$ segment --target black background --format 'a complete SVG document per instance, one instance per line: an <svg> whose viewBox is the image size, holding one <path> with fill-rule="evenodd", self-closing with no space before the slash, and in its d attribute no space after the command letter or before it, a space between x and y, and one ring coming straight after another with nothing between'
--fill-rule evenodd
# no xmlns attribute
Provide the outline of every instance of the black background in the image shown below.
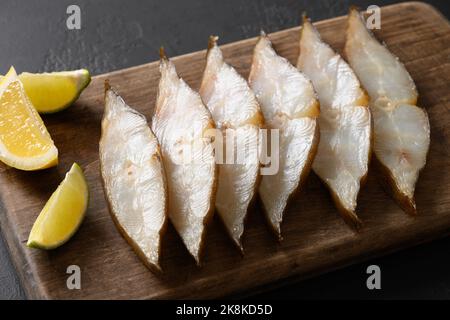
<svg viewBox="0 0 450 320"><path fill-rule="evenodd" d="M0 4L0 73L4 74L12 64L18 72L27 71L33 72L62 70L86 67L95 75L156 60L159 46L164 45L170 57L203 49L210 34L220 34L221 44L256 36L262 28L268 33L298 25L301 12L306 11L311 18L316 21L345 14L351 4L365 8L372 3L381 6L399 1L341 1L321 0L317 1L285 0L274 1L262 0L163 0L144 1L132 0L20 0L2 0ZM334 299L357 298L389 299L393 298L450 299L450 239L443 239L361 264L356 265L306 281L288 284L255 297L280 299L289 298L330 298ZM25 297L4 242L0 236L0 299L19 299ZM366 287L366 267L372 264L380 265L382 273L382 290L369 291ZM69 31L66 27L66 8L71 4L80 5L82 20L81 30ZM448 18L450 14L450 2L443 0L427 1L438 9Z"/></svg>

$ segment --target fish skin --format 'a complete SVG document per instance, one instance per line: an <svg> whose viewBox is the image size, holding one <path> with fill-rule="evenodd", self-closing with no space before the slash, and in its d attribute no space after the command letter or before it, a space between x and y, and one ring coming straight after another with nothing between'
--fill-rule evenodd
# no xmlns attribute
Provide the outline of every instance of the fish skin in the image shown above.
<svg viewBox="0 0 450 320"><path fill-rule="evenodd" d="M357 230L363 225L356 213L357 199L360 189L366 178L370 159L372 134L371 121L371 116L368 106L368 98L357 77L347 63L334 50L321 40L320 35L306 16L301 30L300 45L300 54L298 60L297 67L310 77L318 94L321 106L321 113L319 117L319 122L321 133L321 139L316 157L313 164L313 170L328 187L335 204L345 222Z"/></svg>
<svg viewBox="0 0 450 320"><path fill-rule="evenodd" d="M381 173L383 184L401 208L409 214L413 215L417 214L414 196L415 187L420 172L425 165L430 142L430 126L428 116L424 109L417 107L418 92L413 80L403 64L389 51L387 47L378 42L371 32L366 28L364 19L356 9L352 8L349 13L345 47L344 51L349 62L370 96L370 107L374 120L374 161Z"/></svg>
<svg viewBox="0 0 450 320"><path fill-rule="evenodd" d="M205 104L210 111L217 127L223 134L222 140L225 146L234 143L233 154L236 155L240 146L236 143L237 137L245 136L245 145L249 152L241 162L229 164L224 161L219 166L218 182L215 206L228 234L234 243L243 254L242 238L246 218L249 207L253 201L258 186L260 165L258 148L259 130L263 123L263 117L258 103L254 94L245 79L237 73L235 69L224 61L221 50L217 44L218 37L211 35L206 58L206 64L199 92ZM226 152L223 155L226 160Z"/></svg>
<svg viewBox="0 0 450 320"><path fill-rule="evenodd" d="M275 52L268 37L262 32L254 50L253 59L249 78L249 82L260 104L265 120L265 128L270 129L279 129L279 171L274 175L264 175L261 180L259 191L260 198L268 224L278 239L282 241L281 230L281 224L286 207L297 191L301 189L309 173L312 161L316 153L319 137L317 118L320 112L320 108L315 91L309 79L286 60Z"/></svg>
<svg viewBox="0 0 450 320"><path fill-rule="evenodd" d="M169 203L169 218L180 236L189 252L200 267L206 228L214 212L214 206L217 178L217 170L212 138L209 129L214 129L214 123L210 113L204 105L198 93L193 90L178 76L174 64L161 51L160 72L161 74L155 112L152 123L152 128L160 143L165 170L168 183Z"/></svg>
<svg viewBox="0 0 450 320"><path fill-rule="evenodd" d="M135 251L147 267L154 272L161 273L160 258L162 238L166 230L167 220L167 199L166 180L158 142L155 136L149 127L144 116L128 106L118 94L110 88L107 83L105 93L105 109L102 121L102 132L100 140L99 154L102 182L112 218L120 232Z"/></svg>

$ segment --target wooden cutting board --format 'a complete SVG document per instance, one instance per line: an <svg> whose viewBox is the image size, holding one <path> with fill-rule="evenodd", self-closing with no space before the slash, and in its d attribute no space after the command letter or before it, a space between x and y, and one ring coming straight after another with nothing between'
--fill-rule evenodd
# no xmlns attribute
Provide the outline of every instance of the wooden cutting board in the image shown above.
<svg viewBox="0 0 450 320"><path fill-rule="evenodd" d="M99 174L98 145L103 104L103 82L107 78L129 104L150 118L153 112L159 75L158 62L151 63L95 77L78 102L66 111L43 118L60 152L60 163L58 168L37 172L23 172L0 165L0 219L2 231L23 284L30 298L76 298L95 299L112 298L210 298L233 294L262 290L271 284L297 280L449 234L450 230L450 25L437 11L425 4L412 2L383 7L381 15L381 29L375 33L405 64L416 83L420 93L420 105L428 110L431 126L431 145L427 164L420 177L416 192L419 217L412 218L403 213L383 191L372 170L359 199L358 213L366 225L359 235L350 230L339 217L327 191L315 175L311 175L303 192L294 200L286 213L282 228L284 240L280 245L275 241L265 224L260 211L257 207L250 214L244 237L245 257L241 257L227 237L216 217L209 229L203 268L197 268L171 226L164 241L162 265L166 274L159 278L147 270L116 229L109 215L103 193ZM32 224L46 201L75 160L85 169L90 189L91 198L87 216L79 232L63 247L50 252L28 249L25 245ZM204 67L205 50L173 58L181 76L194 88L198 87ZM226 60L245 76L248 75L253 47L256 42L255 38L222 46ZM277 52L294 63L298 54L299 27L270 34ZM325 41L338 51L342 50L345 36L346 18L341 17L316 23ZM66 286L68 265L78 265L81 269L81 290L69 290Z"/></svg>

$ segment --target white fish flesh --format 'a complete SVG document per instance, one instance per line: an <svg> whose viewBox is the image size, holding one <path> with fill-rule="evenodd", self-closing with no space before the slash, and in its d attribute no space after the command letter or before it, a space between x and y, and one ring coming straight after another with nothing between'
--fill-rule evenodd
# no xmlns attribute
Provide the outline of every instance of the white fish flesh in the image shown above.
<svg viewBox="0 0 450 320"><path fill-rule="evenodd" d="M110 208L110 212L118 228L140 257L149 268L156 271L161 271L159 260L160 258L161 239L165 231L167 206L166 180L157 139L147 124L145 117L130 107L107 85L105 96L105 108L102 123L102 131L99 148L101 172L106 197Z"/></svg>
<svg viewBox="0 0 450 320"><path fill-rule="evenodd" d="M199 92L205 104L210 111L217 127L223 134L222 140L225 151L219 165L219 173L215 207L228 233L233 241L243 251L241 239L244 231L244 222L250 204L254 196L258 181L260 167L259 160L258 146L259 130L263 123L263 117L258 103L246 80L237 73L235 69L224 61L222 53L217 44L217 37L211 36L208 49L206 66ZM236 155L243 150L242 159L238 163ZM226 163L227 156L232 159L231 163Z"/></svg>
<svg viewBox="0 0 450 320"><path fill-rule="evenodd" d="M263 176L259 188L259 195L269 224L277 236L281 239L281 224L288 201L293 195L296 190L301 188L309 173L312 161L316 152L319 139L319 133L317 119L319 112L319 105L312 85L309 79L285 59L276 53L268 37L262 33L254 49L253 59L249 78L249 82L260 104L265 120L265 127L270 130L278 130L279 137L278 154L271 154L272 158L276 156L279 162L279 168L276 174Z"/></svg>
<svg viewBox="0 0 450 320"><path fill-rule="evenodd" d="M321 108L319 122L321 138L317 154L313 164L313 170L329 188L333 199L341 215L348 224L356 228L361 227L361 222L355 212L357 205L357 199L361 185L367 175L371 149L371 116L368 106L368 98L359 81L349 65L328 45L322 41L319 34L309 20L305 18L301 31L300 46L300 54L297 67L309 76L319 97Z"/></svg>
<svg viewBox="0 0 450 320"><path fill-rule="evenodd" d="M415 187L420 171L425 165L430 142L430 127L428 117L425 110L416 106L418 95L415 84L403 64L383 45L379 43L366 27L364 19L356 9L352 9L349 14L345 48L345 52L349 62L370 96L370 107L374 120L374 152L377 162L390 189L393 196L404 211L410 214L416 214L416 206L414 196Z"/></svg>
<svg viewBox="0 0 450 320"><path fill-rule="evenodd" d="M216 171L215 156L212 138L209 134L209 129L214 129L214 123L210 113L203 103L198 93L194 91L178 76L174 64L165 57L162 50L161 54L160 69L161 76L155 112L152 123L152 128L161 145L162 155L168 183L169 203L169 217L175 228L181 237L187 249L199 265L204 241L206 226L211 219L214 209L214 200L216 185Z"/></svg>

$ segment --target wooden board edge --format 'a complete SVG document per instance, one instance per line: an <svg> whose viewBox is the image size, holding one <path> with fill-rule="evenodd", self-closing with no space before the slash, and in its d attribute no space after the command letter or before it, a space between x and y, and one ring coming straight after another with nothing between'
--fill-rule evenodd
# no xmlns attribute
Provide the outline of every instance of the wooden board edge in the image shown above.
<svg viewBox="0 0 450 320"><path fill-rule="evenodd" d="M431 4L419 1L407 1L409 2L400 3L396 5L406 5L410 6L415 7L420 11L428 12L428 14L432 13L434 15L439 19L446 23L449 28L450 28L450 22L437 8L432 5ZM395 6L395 4L393 5L386 6L386 7Z"/></svg>

